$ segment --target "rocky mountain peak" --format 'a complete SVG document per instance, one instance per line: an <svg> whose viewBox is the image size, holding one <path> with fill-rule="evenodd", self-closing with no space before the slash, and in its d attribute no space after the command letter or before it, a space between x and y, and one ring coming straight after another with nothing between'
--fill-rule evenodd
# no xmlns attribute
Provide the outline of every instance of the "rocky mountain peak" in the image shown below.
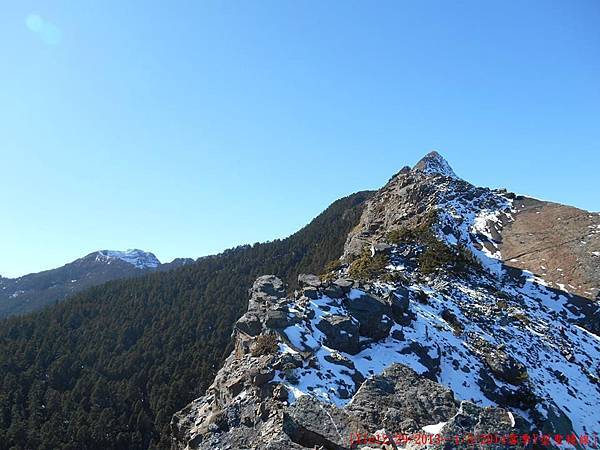
<svg viewBox="0 0 600 450"><path fill-rule="evenodd" d="M447 161L436 151L432 151L426 155L414 166L412 170L422 172L428 175L437 174L452 178L460 178L455 173Z"/></svg>
<svg viewBox="0 0 600 450"><path fill-rule="evenodd" d="M498 435L587 435L600 426L600 419L591 412L600 400L600 307L592 301L564 290L561 277L557 287L518 262L538 250L521 237L536 231L535 241L543 241L532 223L548 217L559 237L570 235L590 258L595 258L600 227L592 213L571 211L577 223L572 225L565 209L537 203L503 190L477 187L459 178L436 151L425 156L413 169L403 169L366 202L358 225L349 233L341 260L335 269L320 276L303 274L298 277L299 288L292 294L276 276L259 277L250 291L248 311L238 320L233 333L235 348L205 394L173 417L172 425L175 449L250 448L276 450L309 448L355 450L403 448L409 450L441 450L448 447L442 444L423 445L390 438L390 445L373 446L355 439L355 429L367 436L425 432L445 436L490 433ZM568 254L577 256L567 244L559 244ZM586 269L596 285L596 272ZM541 259L544 270L552 262ZM580 245L582 235L590 244ZM548 222L539 222L546 231ZM508 261L502 253L513 255Z"/></svg>
<svg viewBox="0 0 600 450"><path fill-rule="evenodd" d="M510 210L510 202L503 193L497 193L492 190L475 186L457 177L447 162L436 152L431 152L422 159L410 170L402 169L367 202L359 223L348 236L343 259L347 260L362 253L366 246L384 242L388 233L404 229L413 229L425 226L437 228L435 232L454 235L448 238L455 241L460 238L470 239L469 233L459 218L464 217L474 221L478 215L489 213L503 220L507 218L500 213Z"/></svg>
<svg viewBox="0 0 600 450"><path fill-rule="evenodd" d="M456 176L444 158L436 152L430 152L411 169L405 167L393 176L366 204L359 223L348 235L343 256L343 261L350 261L364 252L365 248L388 242L388 236L410 230L423 230L423 226L433 231L439 240L454 247L467 247L473 254L483 257L484 265L500 275L502 265L529 271L543 279L551 287L592 300L600 298L600 215L572 207L551 202L538 200L509 192L505 189L492 189L476 186Z"/></svg>
<svg viewBox="0 0 600 450"><path fill-rule="evenodd" d="M95 253L95 260L99 262L110 263L116 260L122 261L132 265L137 268L141 269L148 268L156 268L161 264L157 257L152 253L137 249L130 249L123 251L105 250L101 250Z"/></svg>

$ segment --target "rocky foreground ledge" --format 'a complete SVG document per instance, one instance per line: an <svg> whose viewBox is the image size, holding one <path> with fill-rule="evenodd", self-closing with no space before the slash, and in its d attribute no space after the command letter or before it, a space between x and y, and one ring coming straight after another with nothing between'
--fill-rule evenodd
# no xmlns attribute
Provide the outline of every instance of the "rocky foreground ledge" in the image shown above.
<svg viewBox="0 0 600 450"><path fill-rule="evenodd" d="M410 438L400 442L405 436L448 436L457 437L489 435L505 436L525 432L525 424L507 410L495 407L481 407L466 401L459 401L451 390L435 381L435 358L412 345L422 374L403 364L393 363L380 373L365 377L363 373L378 372L365 366L358 368L353 356L373 347L373 343L401 339L402 327L413 319L409 304L412 293L407 290L382 297L368 293L370 287L343 279L323 283L315 275L300 275L299 280L302 287L293 298L287 298L283 282L274 276L264 276L257 279L252 288L248 311L237 323L234 331L235 347L204 396L196 400L174 416L172 423L173 449L295 449L316 448L337 450L382 448L433 449L452 448L452 444ZM521 448L501 443L488 443L480 449ZM363 356L367 364L377 364L377 355Z"/></svg>

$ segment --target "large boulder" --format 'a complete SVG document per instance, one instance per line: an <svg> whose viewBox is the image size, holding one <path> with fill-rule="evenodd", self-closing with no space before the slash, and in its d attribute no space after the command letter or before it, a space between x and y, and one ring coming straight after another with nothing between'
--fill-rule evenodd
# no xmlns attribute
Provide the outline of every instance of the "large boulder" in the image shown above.
<svg viewBox="0 0 600 450"><path fill-rule="evenodd" d="M481 390L487 398L497 403L506 407L518 408L524 410L535 409L540 402L540 400L531 389L530 383L525 383L518 385L514 385L498 381L493 378L490 369L484 366L478 371L479 377L478 384Z"/></svg>
<svg viewBox="0 0 600 450"><path fill-rule="evenodd" d="M359 329L360 334L377 340L388 336L393 323L391 306L383 300L374 297L365 293L355 294L357 291L352 291L348 298L344 299L344 304L351 315L358 320L360 324Z"/></svg>
<svg viewBox="0 0 600 450"><path fill-rule="evenodd" d="M320 296L319 290L315 287L307 286L302 289L302 295L307 298L310 299L315 300L319 298Z"/></svg>
<svg viewBox="0 0 600 450"><path fill-rule="evenodd" d="M527 433L524 422L517 417L513 416L510 412L501 408L487 407L483 408L463 400L457 413L447 421L433 422L424 429L433 435L431 443L425 444L412 441L406 446L406 450L444 450L449 448L446 439L452 439L451 444L455 444L455 439L459 439L459 443L451 448L466 448L478 450L506 450L526 447L519 445L521 441L511 444L506 440L512 433L517 440L523 433Z"/></svg>
<svg viewBox="0 0 600 450"><path fill-rule="evenodd" d="M378 430L382 428L399 432L418 432L424 426L445 421L457 413L458 405L451 390L418 374L407 366L395 364L386 369L381 375L374 376L366 380L355 395L351 403L346 407L347 411L358 418L370 430Z"/></svg>
<svg viewBox="0 0 600 450"><path fill-rule="evenodd" d="M364 430L364 426L356 419L343 410L330 404L323 403L311 396L302 396L291 406L284 411L283 428L286 435L294 442L308 448L323 448L333 450L346 450L350 448L348 439L358 430Z"/></svg>
<svg viewBox="0 0 600 450"><path fill-rule="evenodd" d="M280 310L269 310L266 314L265 324L268 328L275 329L285 328L290 325L290 320L288 317L288 313L284 311Z"/></svg>
<svg viewBox="0 0 600 450"><path fill-rule="evenodd" d="M339 285L332 283L331 283L326 286L323 290L324 295L332 299L343 298L345 294L344 290Z"/></svg>
<svg viewBox="0 0 600 450"><path fill-rule="evenodd" d="M501 380L514 385L517 385L522 383L528 379L528 374L525 366L502 350L497 349L485 355L485 361L493 374L495 376Z"/></svg>
<svg viewBox="0 0 600 450"><path fill-rule="evenodd" d="M326 338L324 343L327 347L354 355L360 351L359 338L359 330L357 324L349 317L336 315L332 315L323 318L316 326L319 330L325 334Z"/></svg>
<svg viewBox="0 0 600 450"><path fill-rule="evenodd" d="M298 276L298 282L301 287L316 287L314 288L320 287L322 283L319 277L319 276L312 274L301 274L299 275Z"/></svg>
<svg viewBox="0 0 600 450"><path fill-rule="evenodd" d="M286 294L285 289L285 285L281 279L273 275L263 275L265 276L258 277L250 290L251 296L260 300L270 300L285 297Z"/></svg>
<svg viewBox="0 0 600 450"><path fill-rule="evenodd" d="M248 312L238 320L235 326L236 329L250 336L256 336L261 333L262 327L262 323L258 315Z"/></svg>
<svg viewBox="0 0 600 450"><path fill-rule="evenodd" d="M454 334L459 335L464 331L464 325L460 321L456 315L449 309L443 307L441 314L442 319L448 323L453 330Z"/></svg>
<svg viewBox="0 0 600 450"><path fill-rule="evenodd" d="M390 304L392 316L395 321L400 324L406 324L410 319L408 314L409 310L409 297L410 297L408 289L404 288L399 288L394 291L390 291L390 292L386 299L389 304Z"/></svg>
<svg viewBox="0 0 600 450"><path fill-rule="evenodd" d="M353 284L352 280L341 278L334 280L333 283L334 284L342 289L345 294L349 293L352 288Z"/></svg>

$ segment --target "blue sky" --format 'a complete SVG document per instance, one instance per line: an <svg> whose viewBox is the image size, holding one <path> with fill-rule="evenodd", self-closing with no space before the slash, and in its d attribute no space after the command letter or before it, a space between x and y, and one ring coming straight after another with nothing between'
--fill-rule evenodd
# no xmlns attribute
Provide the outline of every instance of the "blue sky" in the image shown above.
<svg viewBox="0 0 600 450"><path fill-rule="evenodd" d="M429 150L438 149L461 176L476 184L513 190L595 211L600 210L598 175L600 164L600 1L549 1L273 1L73 2L25 0L4 5L0 21L0 187L3 217L0 223L0 275L13 276L58 266L97 249L140 248L154 252L164 262L178 256L197 257L236 245L287 236L302 226L337 198L359 190L379 188L403 165L412 165Z"/></svg>

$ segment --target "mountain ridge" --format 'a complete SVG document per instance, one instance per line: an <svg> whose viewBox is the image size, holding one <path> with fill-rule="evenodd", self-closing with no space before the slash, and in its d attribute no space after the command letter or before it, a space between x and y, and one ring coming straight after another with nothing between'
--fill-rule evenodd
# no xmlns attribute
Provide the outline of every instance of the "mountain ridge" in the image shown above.
<svg viewBox="0 0 600 450"><path fill-rule="evenodd" d="M524 198L500 189L479 188L457 177L437 153L411 169L404 168L367 201L358 225L349 232L339 266L319 277L311 274L299 276L300 287L291 295L278 278L266 275L257 279L251 292L247 313L237 322L234 334L235 347L206 393L174 416L172 423L175 449L243 448L282 449L322 448L327 449L375 448L440 449L448 447L441 443L394 442L394 436L420 432L449 435L487 433L535 436L590 436L600 424L600 417L592 412L600 400L600 308L592 300L558 288L526 268L518 268L502 257L502 246L514 236L511 224L517 223ZM348 439L357 432L370 436L383 433L389 441L387 446ZM429 381L435 383L425 392L418 389ZM501 443L490 448L507 448Z"/></svg>

